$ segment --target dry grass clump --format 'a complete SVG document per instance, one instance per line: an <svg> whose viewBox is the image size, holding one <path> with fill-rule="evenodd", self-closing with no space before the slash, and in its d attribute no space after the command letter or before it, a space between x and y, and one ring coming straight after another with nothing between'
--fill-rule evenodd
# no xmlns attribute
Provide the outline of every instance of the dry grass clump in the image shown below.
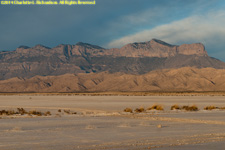
<svg viewBox="0 0 225 150"><path fill-rule="evenodd" d="M40 111L32 110L31 112L30 110L28 114L30 115L43 116L43 115L46 116L50 116L52 114L50 113L52 112L48 111L44 113Z"/></svg>
<svg viewBox="0 0 225 150"><path fill-rule="evenodd" d="M49 112L48 110L47 113L46 111L44 115L46 116L50 116L51 114L50 110Z"/></svg>
<svg viewBox="0 0 225 150"><path fill-rule="evenodd" d="M29 115L33 115L42 116L44 114L42 112L34 110L28 112Z"/></svg>
<svg viewBox="0 0 225 150"><path fill-rule="evenodd" d="M212 106L206 106L204 109L204 110L208 110L219 109L219 107L217 107L210 105Z"/></svg>
<svg viewBox="0 0 225 150"><path fill-rule="evenodd" d="M188 111L198 111L199 110L197 106L195 105L191 105L193 106L183 106L182 109Z"/></svg>
<svg viewBox="0 0 225 150"><path fill-rule="evenodd" d="M160 124L156 126L158 127L156 128L162 128L162 125Z"/></svg>
<svg viewBox="0 0 225 150"><path fill-rule="evenodd" d="M124 111L125 112L133 113L133 110L130 108L125 108Z"/></svg>
<svg viewBox="0 0 225 150"><path fill-rule="evenodd" d="M50 111L45 112L45 113L40 112L40 111L33 110L28 112L23 108L17 108L17 111L11 110L2 110L0 111L0 115L9 115L7 116L12 115L26 115L24 114L31 115L42 116L43 115L48 116L46 115L51 115Z"/></svg>
<svg viewBox="0 0 225 150"><path fill-rule="evenodd" d="M207 106L203 109L206 110L212 110L216 109L225 110L225 107L217 107L210 105L212 106Z"/></svg>
<svg viewBox="0 0 225 150"><path fill-rule="evenodd" d="M182 109L185 110L189 110L189 106L183 106Z"/></svg>
<svg viewBox="0 0 225 150"><path fill-rule="evenodd" d="M27 110L26 112L24 108L17 108L18 112L18 114L25 115L23 114L27 114Z"/></svg>
<svg viewBox="0 0 225 150"><path fill-rule="evenodd" d="M171 110L181 110L181 107L178 105L176 104L171 106Z"/></svg>
<svg viewBox="0 0 225 150"><path fill-rule="evenodd" d="M140 113L145 112L145 109L142 107L138 108L136 108L135 111L136 113Z"/></svg>
<svg viewBox="0 0 225 150"><path fill-rule="evenodd" d="M160 110L160 111L164 110L164 107L161 105L154 105L150 107L146 110Z"/></svg>
<svg viewBox="0 0 225 150"><path fill-rule="evenodd" d="M0 115L14 115L15 114L14 110L1 110L0 113Z"/></svg>
<svg viewBox="0 0 225 150"><path fill-rule="evenodd" d="M64 110L64 113L69 114L76 114L78 113L70 110Z"/></svg>

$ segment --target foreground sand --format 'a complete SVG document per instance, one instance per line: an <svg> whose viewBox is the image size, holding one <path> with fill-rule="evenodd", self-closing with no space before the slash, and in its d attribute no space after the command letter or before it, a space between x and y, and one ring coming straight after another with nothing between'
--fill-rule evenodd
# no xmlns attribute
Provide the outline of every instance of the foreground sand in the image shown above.
<svg viewBox="0 0 225 150"><path fill-rule="evenodd" d="M0 150L10 150L14 149L19 150L29 149L36 150L47 150L52 149L56 150L67 149L65 150L79 149L84 150L89 149L93 150L106 149L112 150L129 149L156 149L160 150L193 149L203 150L212 149L225 149L225 110L204 111L203 108L209 105L220 106L225 106L225 97L221 96L36 96L32 95L26 96L15 96L0 96L0 109L15 109L19 107L23 107L27 110L51 111L52 115L39 117L31 116L1 116L0 123ZM123 109L127 107L136 108L142 106L146 108L154 104L160 104L164 105L165 111L151 111L148 113L134 114L124 113ZM195 104L201 109L197 112L171 111L169 107L174 104L187 105ZM58 109L64 110L65 108L78 113L74 115L69 115L63 112L58 112Z"/></svg>

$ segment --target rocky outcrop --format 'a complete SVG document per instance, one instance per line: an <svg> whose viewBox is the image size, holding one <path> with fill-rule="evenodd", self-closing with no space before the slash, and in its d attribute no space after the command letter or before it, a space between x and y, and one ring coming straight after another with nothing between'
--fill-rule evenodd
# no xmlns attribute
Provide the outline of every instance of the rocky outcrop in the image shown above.
<svg viewBox="0 0 225 150"><path fill-rule="evenodd" d="M194 55L203 56L207 56L207 53L203 44L199 43L195 43L197 44L184 44L178 47L177 50L178 54L189 55Z"/></svg>

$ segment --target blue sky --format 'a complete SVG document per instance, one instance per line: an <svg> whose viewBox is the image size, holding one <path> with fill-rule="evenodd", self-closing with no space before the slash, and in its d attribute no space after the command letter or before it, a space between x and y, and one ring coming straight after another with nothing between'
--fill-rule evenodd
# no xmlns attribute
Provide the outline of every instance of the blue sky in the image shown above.
<svg viewBox="0 0 225 150"><path fill-rule="evenodd" d="M35 45L40 44L50 47L54 47L60 44L75 44L80 41L98 45L107 48L120 47L128 43L135 42L148 41L154 38L160 39L172 44L197 43L201 42L205 45L209 55L225 61L225 0L137 0L96 0L96 5L86 6L88 5L78 6L35 6L12 6L0 5L0 50L13 50L22 45L26 45L31 47Z"/></svg>

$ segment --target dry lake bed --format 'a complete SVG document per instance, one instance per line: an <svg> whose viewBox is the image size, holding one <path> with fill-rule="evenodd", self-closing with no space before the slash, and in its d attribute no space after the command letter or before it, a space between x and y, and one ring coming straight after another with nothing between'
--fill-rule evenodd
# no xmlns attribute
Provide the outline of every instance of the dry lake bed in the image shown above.
<svg viewBox="0 0 225 150"><path fill-rule="evenodd" d="M0 116L0 150L23 150L27 149L38 150L121 150L139 150L144 149L167 150L200 150L225 149L225 109L204 110L204 107L212 105L218 107L225 107L225 96L42 96L28 95L18 96L15 95L11 96L0 96L0 110L10 110L16 112L10 116L3 112ZM123 111L126 108L132 108L134 110L141 107L146 108L150 107L155 104L165 107L163 111L155 110L148 110L147 112L135 113L127 113ZM199 111L174 110L170 110L171 106L175 104L182 106L189 106L196 105ZM51 112L47 115L36 115L29 113L30 111L45 112ZM27 113L22 114L16 113L18 108L23 108Z"/></svg>

